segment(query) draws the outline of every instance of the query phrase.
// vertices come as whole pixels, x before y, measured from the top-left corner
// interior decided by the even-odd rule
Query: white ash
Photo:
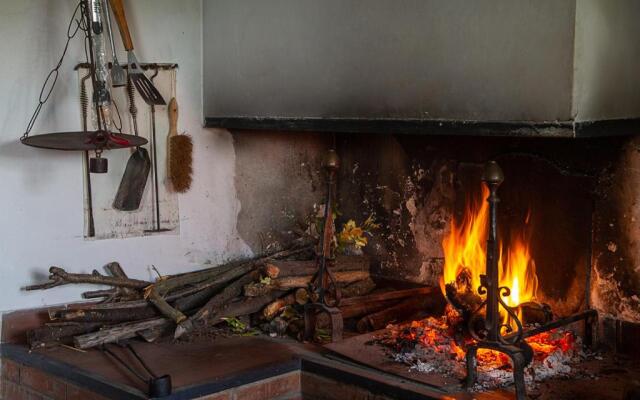
[[[452,339],[439,333],[433,345],[417,344],[412,350],[401,352],[391,352],[390,355],[395,361],[408,365],[410,370],[431,374],[437,374],[462,380],[466,375],[466,363],[463,357],[456,353],[452,346]],[[573,349],[566,351],[559,349],[549,354],[545,358],[535,357],[525,370],[525,380],[527,385],[532,385],[552,377],[570,376],[573,372],[571,365],[579,362],[585,355],[581,350],[580,338],[576,338]],[[478,364],[478,381],[471,391],[491,390],[513,384],[513,374],[510,362],[497,368],[494,364],[483,364],[479,359]],[[557,332],[562,333],[562,329]]]

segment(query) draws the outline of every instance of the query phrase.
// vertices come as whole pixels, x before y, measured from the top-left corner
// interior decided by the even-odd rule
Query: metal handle
[[[117,63],[116,49],[113,34],[111,23],[111,19],[109,7],[110,6],[106,5],[104,7],[104,17],[107,28],[109,32],[109,39],[113,57],[114,61],[114,63]]]

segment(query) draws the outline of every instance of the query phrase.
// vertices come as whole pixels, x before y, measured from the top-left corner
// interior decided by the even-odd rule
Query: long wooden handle
[[[126,19],[124,5],[122,0],[109,0],[110,5],[116,20],[122,39],[125,50],[130,51],[134,49],[133,44]]]
[[[178,134],[177,128],[178,116],[178,104],[176,99],[172,98],[169,103],[168,107],[169,121],[169,130],[168,137],[174,136]]]

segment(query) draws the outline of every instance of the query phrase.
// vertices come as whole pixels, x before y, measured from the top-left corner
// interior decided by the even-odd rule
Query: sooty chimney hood
[[[292,0],[264,1],[206,0],[203,11],[204,113],[206,126],[233,129],[432,134],[581,137],[640,133],[640,4],[633,0],[588,1],[584,0],[475,0],[411,0],[400,2],[393,0]]]

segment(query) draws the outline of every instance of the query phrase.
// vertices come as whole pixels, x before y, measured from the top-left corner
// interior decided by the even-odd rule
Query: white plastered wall
[[[177,93],[180,104],[179,128],[191,134],[194,140],[194,182],[190,192],[179,197],[181,234],[122,239],[87,241],[83,239],[83,195],[81,153],[40,150],[21,145],[18,141],[35,106],[40,88],[48,71],[57,61],[63,46],[67,24],[76,4],[76,0],[0,0],[0,207],[0,312],[63,303],[80,299],[80,293],[88,288],[74,285],[34,292],[21,292],[20,287],[46,279],[48,266],[57,265],[75,272],[90,272],[110,261],[119,261],[129,275],[136,278],[151,279],[150,265],[154,265],[164,274],[181,272],[247,254],[251,251],[237,235],[236,222],[239,207],[234,186],[234,167],[235,157],[231,135],[227,131],[202,129],[202,37],[201,0],[136,0],[127,2],[127,13],[138,58],[142,62],[174,62],[179,64]],[[62,68],[56,89],[42,112],[32,134],[80,129],[77,76],[72,69],[82,58],[82,38],[73,41]],[[127,59],[117,37],[121,60]]]

